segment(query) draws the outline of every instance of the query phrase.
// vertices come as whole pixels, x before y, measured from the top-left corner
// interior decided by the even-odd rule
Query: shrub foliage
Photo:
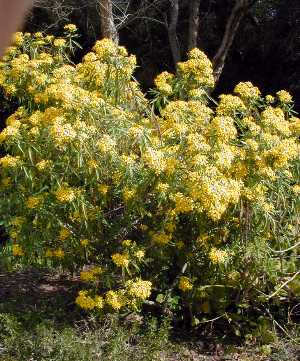
[[[299,180],[299,149],[300,119],[294,115],[291,95],[285,91],[263,97],[258,88],[247,82],[237,84],[233,94],[221,95],[217,103],[209,96],[214,84],[211,61],[198,49],[190,50],[187,61],[179,63],[175,74],[164,72],[156,78],[150,101],[141,91],[133,76],[137,59],[107,39],[97,41],[91,52],[85,55],[81,63],[75,64],[70,60],[76,44],[77,33],[75,25],[68,25],[62,38],[42,34],[16,33],[13,46],[8,49],[0,64],[0,84],[7,98],[17,100],[20,106],[6,121],[6,127],[0,134],[0,140],[7,154],[0,159],[1,173],[0,211],[11,241],[5,252],[17,263],[63,267],[79,273],[86,286],[78,295],[75,302],[82,308],[99,312],[138,310],[147,299],[179,311],[188,308],[192,314],[223,313],[231,303],[263,302],[286,277],[293,276],[297,267],[297,237],[299,226],[300,185]],[[296,277],[289,284],[289,292],[299,293],[299,281]],[[277,293],[283,297],[287,289],[282,288]]]

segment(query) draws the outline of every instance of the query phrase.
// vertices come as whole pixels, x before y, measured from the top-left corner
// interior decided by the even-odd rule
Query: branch
[[[253,1],[245,0],[236,0],[235,6],[233,8],[227,22],[223,38],[220,46],[213,60],[214,68],[214,72],[215,82],[217,83],[223,70],[227,56],[232,44],[235,37],[241,21],[247,12],[254,4],[258,0],[251,0]]]
[[[270,299],[274,297],[274,296],[278,294],[281,289],[285,287],[285,286],[296,278],[300,273],[300,271],[297,272],[290,278],[285,282],[272,294],[267,297]]]

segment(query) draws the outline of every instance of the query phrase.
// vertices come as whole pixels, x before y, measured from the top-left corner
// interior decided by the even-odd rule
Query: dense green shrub
[[[231,303],[246,304],[250,300],[267,299],[282,278],[293,275],[297,267],[297,248],[292,246],[296,243],[299,230],[299,145],[300,119],[294,116],[291,97],[285,90],[264,98],[250,82],[237,84],[233,94],[221,95],[217,104],[209,96],[213,83],[212,67],[208,58],[198,49],[191,50],[186,62],[178,63],[176,75],[165,72],[157,77],[152,103],[145,98],[133,76],[137,60],[125,50],[106,39],[97,42],[81,63],[74,65],[69,59],[76,40],[76,26],[68,25],[63,39],[41,34],[16,34],[14,47],[9,48],[0,65],[0,83],[7,96],[19,100],[20,108],[6,120],[7,126],[0,136],[7,153],[1,160],[1,189],[0,210],[11,239],[11,253],[15,262],[64,267],[80,273],[82,281],[86,282],[86,289],[79,293],[75,303],[87,310],[107,311],[138,310],[144,301],[150,299],[175,310],[188,309],[191,314],[223,313]],[[286,248],[292,248],[286,253],[275,253]],[[282,296],[286,289],[277,291]]]

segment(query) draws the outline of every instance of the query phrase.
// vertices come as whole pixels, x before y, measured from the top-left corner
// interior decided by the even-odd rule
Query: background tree
[[[300,61],[300,4],[298,0],[289,0],[288,7],[286,0],[226,0],[222,1],[208,0],[104,0],[36,0],[34,8],[27,20],[26,30],[31,31],[45,30],[58,33],[66,22],[74,22],[79,26],[82,36],[80,40],[84,50],[77,53],[78,61],[85,50],[90,48],[97,38],[101,38],[104,31],[101,26],[102,20],[107,20],[112,38],[119,38],[121,44],[137,55],[139,66],[136,75],[145,89],[153,86],[153,79],[161,69],[172,70],[177,59],[184,59],[188,49],[197,46],[204,50],[214,62],[215,78],[219,81],[215,94],[230,91],[239,80],[250,80],[262,88],[263,92],[271,92],[276,89],[286,88],[294,93],[297,109],[299,109],[300,97],[299,65]],[[108,7],[109,16],[105,15],[105,2]]]

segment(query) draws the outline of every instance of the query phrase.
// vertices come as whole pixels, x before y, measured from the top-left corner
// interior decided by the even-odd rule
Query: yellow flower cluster
[[[3,156],[5,157],[0,158],[0,166],[2,166],[4,168],[13,168],[19,166],[21,162],[19,157],[15,157],[10,155]]]
[[[148,281],[144,281],[140,279],[134,280],[136,281],[131,280],[126,282],[126,286],[128,294],[132,297],[137,298],[141,300],[145,300],[149,298],[151,294],[152,282]]]
[[[124,296],[124,292],[120,291],[116,291],[110,290],[105,295],[105,302],[111,307],[115,310],[117,311],[119,310],[126,305],[127,301],[126,297]]]
[[[129,260],[128,255],[124,254],[116,253],[111,256],[112,260],[118,267],[122,267],[124,268],[128,267],[129,263]]]
[[[293,101],[292,97],[289,92],[288,92],[285,90],[281,90],[276,93],[276,94],[278,98],[280,101],[280,102],[288,104],[292,102]]]
[[[71,233],[69,229],[65,227],[62,227],[60,230],[58,237],[59,240],[63,241],[70,237]]]
[[[41,204],[43,200],[43,197],[41,196],[31,196],[27,199],[26,204],[27,208],[32,209],[38,208]]]
[[[79,291],[79,293],[77,297],[76,298],[75,303],[80,307],[85,310],[89,310],[88,311],[95,309],[102,309],[104,306],[104,301],[102,297],[100,296],[95,296],[93,299],[92,297],[88,295],[88,291],[84,290],[86,291]]]
[[[234,89],[234,93],[240,96],[241,98],[242,99],[247,101],[252,100],[257,100],[261,94],[259,89],[256,87],[250,82],[242,82],[238,84],[237,84],[235,88]]]
[[[188,80],[191,88],[197,88],[201,87],[208,88],[212,88],[214,85],[214,80],[211,61],[208,58],[203,52],[196,48],[193,48],[188,54],[189,59],[185,62],[179,62],[177,65],[179,75],[184,79]]]
[[[25,254],[23,249],[21,245],[17,244],[13,244],[12,248],[12,252],[13,256],[17,257],[20,256],[24,256],[24,254]]]
[[[170,84],[172,80],[174,77],[174,75],[166,71],[164,71],[155,78],[154,83],[157,89],[162,93],[167,95],[171,95],[173,91],[172,85]]]
[[[188,292],[188,291],[192,290],[193,286],[193,285],[188,277],[182,276],[181,276],[179,280],[178,288],[182,291],[184,292]]]
[[[240,97],[228,94],[222,94],[224,95],[220,95],[220,101],[216,109],[217,115],[222,116],[235,116],[238,112],[242,112],[246,111],[246,107]]]
[[[76,197],[76,193],[75,189],[70,187],[62,186],[63,187],[59,187],[54,193],[58,201],[62,203],[68,203],[73,201]]]
[[[42,160],[36,164],[37,169],[41,172],[45,170],[46,169],[48,169],[49,170],[52,165],[52,161],[50,160]]]
[[[209,255],[209,257],[210,261],[214,264],[220,264],[224,263],[228,259],[228,255],[227,251],[218,249],[214,247],[210,250]]]
[[[101,267],[95,266],[85,271],[81,271],[80,274],[80,279],[85,282],[88,282],[95,281],[102,272],[102,271]]]

